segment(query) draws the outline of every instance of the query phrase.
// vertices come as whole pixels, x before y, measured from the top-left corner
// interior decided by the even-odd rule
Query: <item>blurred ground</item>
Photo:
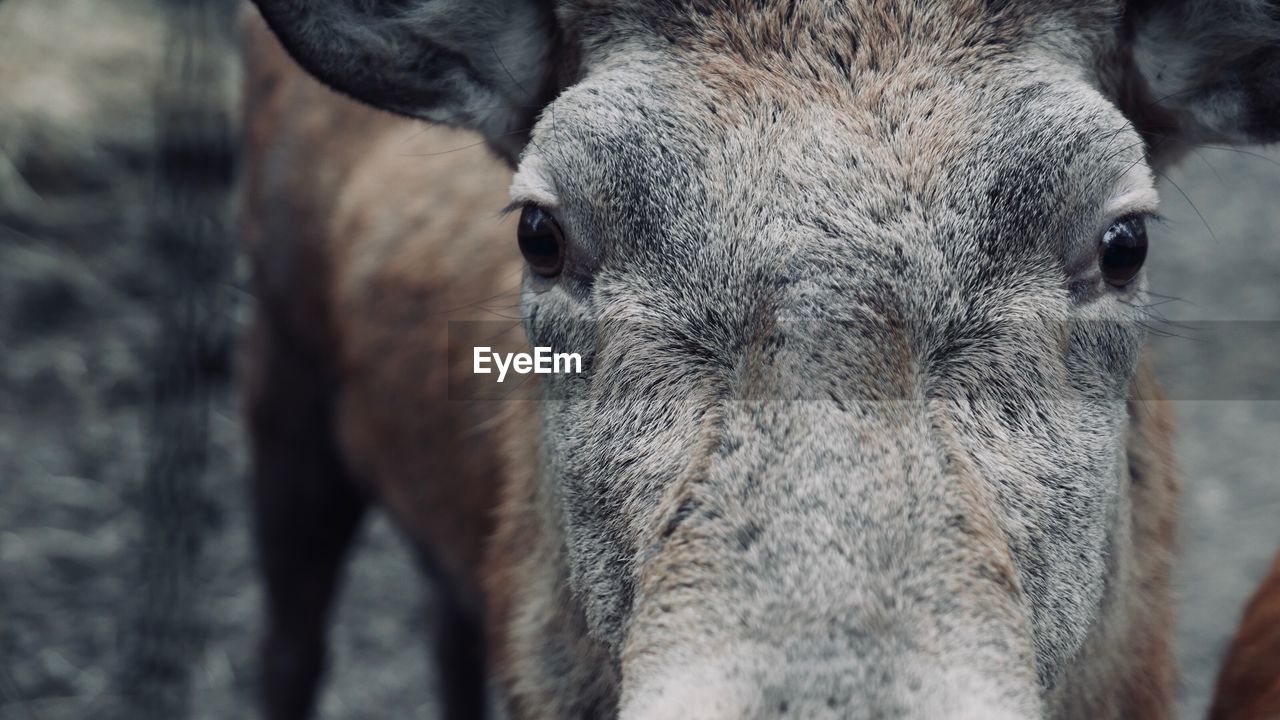
[[[145,363],[157,331],[156,304],[175,294],[174,282],[160,275],[144,235],[154,202],[152,97],[165,44],[152,0],[5,0],[0,3],[0,718],[83,720],[113,705],[112,680],[132,629],[131,612],[139,596],[139,497],[147,439],[142,435],[150,386]],[[349,586],[335,647],[335,684],[324,700],[325,718],[434,718],[424,654],[413,637],[424,632],[416,568],[384,522],[372,523]],[[200,570],[209,640],[194,680],[198,718],[250,717],[259,593],[249,550],[244,487],[245,460],[237,404],[229,374],[215,402],[206,490],[213,500],[213,520]],[[243,328],[248,304],[242,296],[231,321]]]
[[[0,4],[0,718],[84,718],[110,701],[111,683],[137,593],[138,498],[144,454],[145,354],[157,331],[153,304],[167,289],[142,238],[152,197],[150,100],[163,45],[151,0],[2,0]],[[1280,315],[1280,152],[1203,150],[1170,175],[1163,188],[1167,224],[1154,228],[1150,276],[1154,291],[1179,298],[1156,308],[1169,320],[1188,323],[1156,325],[1175,336],[1155,340],[1182,421],[1179,451],[1186,481],[1182,558],[1177,577],[1182,603],[1177,637],[1185,677],[1179,694],[1181,718],[1202,716],[1219,654],[1245,599],[1280,542],[1280,374],[1274,338]],[[336,627],[333,670],[322,708],[326,719],[435,717],[425,657],[416,637],[427,632],[414,563],[383,520],[372,523],[355,559]],[[243,481],[245,462],[232,377],[229,372],[217,398],[210,440],[213,450],[206,486],[213,499],[213,520],[200,572],[210,635],[194,680],[199,718],[244,718],[250,708],[259,594],[248,546]],[[1248,387],[1218,383],[1246,365],[1255,369]],[[242,296],[231,320],[242,328],[249,300]],[[1203,321],[1269,321],[1255,325]]]
[[[1280,541],[1280,151],[1249,148],[1242,152],[1201,148],[1161,182],[1162,212],[1169,221],[1153,228],[1148,272],[1152,289],[1167,296],[1155,310],[1172,322],[1156,324],[1157,331],[1171,334],[1151,341],[1178,420],[1177,450],[1183,478],[1182,539],[1176,582],[1180,600],[1177,641],[1183,676],[1179,697],[1180,718],[1187,720],[1204,716],[1225,640],[1233,630],[1245,599],[1262,580]]]

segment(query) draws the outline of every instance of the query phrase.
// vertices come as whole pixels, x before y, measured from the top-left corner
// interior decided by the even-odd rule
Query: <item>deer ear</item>
[[[1122,105],[1137,125],[1145,132],[1154,148],[1212,143],[1264,143],[1280,140],[1280,0],[1130,0],[1125,16],[1132,54],[1131,77]]]
[[[326,84],[363,102],[396,113],[445,124],[470,128],[481,132],[494,145],[514,155],[526,141],[527,130],[551,92],[556,34],[549,4],[539,0],[253,0],[272,29],[297,62]]]

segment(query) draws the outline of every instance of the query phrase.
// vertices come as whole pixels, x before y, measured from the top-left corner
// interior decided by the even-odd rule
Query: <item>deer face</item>
[[[1275,106],[1280,21],[1259,3],[1227,2],[1248,20],[1252,45],[1197,58],[1199,25],[1181,7],[1051,11],[1036,4],[901,3],[744,5],[571,3],[554,11],[520,3],[401,2],[377,12],[364,3],[259,1],[288,48],[322,78],[363,99],[406,114],[475,127],[519,163],[511,197],[522,216],[519,244],[529,262],[523,302],[529,341],[585,357],[585,373],[551,377],[544,389],[539,517],[554,552],[549,575],[564,578],[562,610],[581,621],[580,638],[603,658],[602,681],[560,688],[560,715],[594,692],[623,718],[856,717],[1030,718],[1063,715],[1062,687],[1075,687],[1133,590],[1133,497],[1127,452],[1131,388],[1142,344],[1144,221],[1157,210],[1149,163],[1187,142],[1277,138]],[[562,623],[527,632],[549,646],[565,645]],[[1161,105],[1152,88],[1182,95]]]
[[[1157,208],[1139,137],[1095,89],[1022,58],[968,77],[962,68],[912,67],[902,58],[839,93],[766,77],[739,84],[747,68],[717,68],[714,58],[633,57],[561,94],[536,127],[512,189],[523,208],[526,246],[539,239],[523,301],[530,342],[584,353],[590,372],[551,380],[544,412],[544,452],[572,584],[592,630],[622,657],[624,717],[674,717],[680,707],[706,708],[693,716],[756,717],[785,705],[806,717],[819,710],[844,718],[851,707],[900,707],[929,718],[967,706],[972,717],[1028,717],[1105,608],[1114,544],[1127,542],[1126,397],[1141,345],[1143,218]],[[537,270],[547,251],[562,258],[551,272]]]

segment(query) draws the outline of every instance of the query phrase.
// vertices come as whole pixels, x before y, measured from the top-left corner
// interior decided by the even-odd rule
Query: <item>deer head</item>
[[[395,113],[476,129],[517,168],[511,196],[522,216],[517,243],[528,260],[522,312],[531,343],[583,354],[585,371],[544,382],[537,515],[556,590],[529,590],[519,635],[531,655],[515,687],[526,709],[553,717],[615,713],[624,718],[853,717],[1007,718],[1139,716],[1132,697],[1159,695],[1166,678],[1143,604],[1168,602],[1163,589],[1145,582],[1167,558],[1139,529],[1154,500],[1134,471],[1142,310],[1147,219],[1159,210],[1152,172],[1195,143],[1280,140],[1280,7],[1260,0],[1081,2],[942,0],[824,1],[257,0],[265,17],[300,64],[337,89]]]

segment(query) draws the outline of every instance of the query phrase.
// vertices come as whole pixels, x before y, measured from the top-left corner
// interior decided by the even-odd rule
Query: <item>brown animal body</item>
[[[1137,7],[1121,27],[1111,3],[1069,12],[1029,3],[745,4],[583,2],[481,4],[258,1],[274,30],[315,76],[363,100],[397,112],[473,128],[509,163],[522,158],[513,190],[528,268],[511,245],[517,223],[500,218],[511,170],[462,132],[419,126],[357,106],[303,75],[255,18],[248,23],[245,231],[260,302],[250,349],[249,407],[259,548],[269,594],[263,694],[270,720],[307,717],[322,670],[325,621],[345,550],[367,506],[384,506],[413,544],[443,595],[439,657],[449,718],[482,717],[489,675],[514,718],[814,717],[1167,718],[1171,709],[1170,592],[1176,501],[1170,418],[1127,313],[1141,281],[1102,279],[1099,231],[1136,234],[1134,219],[1154,212],[1147,162],[1158,167],[1189,142],[1280,138],[1270,123],[1271,76],[1242,77],[1222,96],[1189,65],[1170,66],[1165,51],[1185,48],[1185,14]],[[589,379],[547,379],[549,402],[489,401],[458,390],[452,379],[471,375],[472,345],[451,340],[451,324],[510,316],[520,298],[525,331],[551,344],[588,335]],[[1056,226],[1039,245],[1003,232],[1029,217]],[[784,325],[788,309],[835,322],[836,336]],[[1201,94],[1152,110],[1156,95],[1194,80]],[[1131,53],[1114,44],[1148,18],[1155,31]],[[1056,319],[1043,327],[975,320],[1026,317],[1030,307]],[[490,344],[513,349],[525,342],[512,326]],[[1061,236],[1072,239],[1064,259],[1047,251]]]
[[[449,400],[449,368],[471,363],[471,355],[450,355],[449,321],[493,321],[514,312],[521,267],[509,244],[513,224],[500,215],[510,171],[466,132],[420,126],[355,104],[328,91],[297,68],[258,21],[247,23],[248,72],[247,179],[244,227],[259,303],[249,346],[248,413],[256,472],[255,499],[261,560],[269,588],[271,633],[265,647],[267,705],[270,718],[306,716],[321,663],[324,623],[344,552],[366,507],[375,499],[405,532],[443,596],[443,686],[454,691],[458,717],[471,715],[483,689],[481,627],[482,555],[493,525],[505,458],[500,447],[515,433],[533,451],[532,422],[507,419],[526,405]],[[511,324],[512,339],[495,338],[494,346],[520,344],[519,328]]]
[[[1224,661],[1217,684],[1214,703],[1209,716],[1211,720],[1274,720],[1280,717],[1280,555],[1277,555],[1268,575],[1247,606]]]

